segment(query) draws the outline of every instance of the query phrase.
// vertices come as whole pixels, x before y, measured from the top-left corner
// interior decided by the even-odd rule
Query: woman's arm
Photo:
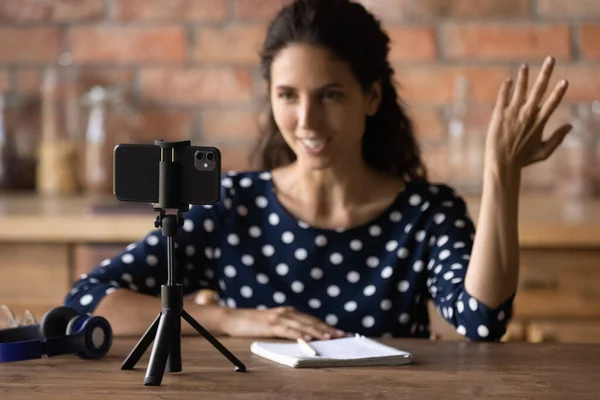
[[[167,282],[167,265],[166,240],[160,230],[155,230],[141,240],[126,247],[122,253],[104,261],[89,273],[81,276],[65,299],[64,304],[73,308],[82,313],[92,313],[103,316],[108,319],[116,333],[137,334],[144,331],[160,311],[160,287]],[[214,265],[207,255],[212,253],[209,240],[214,231],[212,227],[216,218],[213,211],[200,206],[196,206],[184,215],[185,223],[175,240],[175,253],[177,282],[184,285],[184,294],[203,288],[217,289]],[[207,220],[212,222],[207,230]],[[206,321],[210,324],[211,318],[210,314]]]
[[[500,305],[516,292],[518,280],[519,260],[518,215],[518,204],[520,177],[518,172],[490,168],[485,171],[484,186],[482,195],[480,212],[469,265],[465,279],[465,288],[474,297],[489,307],[494,308]]]
[[[486,143],[483,193],[479,219],[470,262],[465,280],[465,288],[473,296],[490,307],[496,307],[505,301],[516,292],[519,266],[518,209],[518,204],[521,169],[530,164],[544,160],[551,155],[571,129],[569,125],[562,126],[546,141],[542,141],[543,130],[547,121],[560,102],[567,89],[567,83],[563,79],[556,87],[546,101],[542,103],[554,65],[554,60],[548,56],[531,91],[527,96],[528,68],[525,64],[520,69],[514,92],[511,97],[512,80],[506,81],[501,87],[488,132]]]
[[[475,341],[498,341],[505,334],[507,326],[512,316],[514,297],[510,296],[496,307],[490,307],[472,295],[465,285],[465,278],[469,273],[472,263],[470,262],[474,244],[475,226],[468,214],[466,202],[452,189],[444,185],[436,185],[431,188],[433,195],[423,194],[430,197],[429,217],[424,222],[424,230],[429,232],[427,251],[427,286],[430,297],[434,300],[437,311],[449,323],[456,328],[457,333]]]
[[[152,297],[124,289],[118,289],[109,296],[104,297],[99,303],[94,314],[102,316],[110,322],[113,329],[113,333],[118,336],[141,336],[148,328],[161,311],[161,299],[157,297]],[[190,315],[213,335],[220,335],[224,334],[221,323],[227,310],[217,305],[199,305],[190,300],[185,299],[184,308]],[[182,319],[181,323],[182,335],[188,335],[198,334],[193,328]]]

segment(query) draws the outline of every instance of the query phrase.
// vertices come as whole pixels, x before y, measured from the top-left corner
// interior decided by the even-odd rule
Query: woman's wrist
[[[520,187],[521,179],[521,168],[505,164],[494,162],[489,162],[485,164],[483,176],[484,186],[489,186],[500,187],[505,190],[514,191],[518,192]]]
[[[189,314],[207,330],[214,335],[223,335],[228,333],[227,327],[229,320],[230,309],[226,307],[222,307],[217,305],[200,305],[193,302],[186,302],[184,307]],[[196,331],[189,324],[185,324],[186,326],[185,330],[191,329],[192,333]]]

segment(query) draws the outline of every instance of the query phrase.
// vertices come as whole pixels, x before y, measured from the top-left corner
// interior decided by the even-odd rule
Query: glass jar
[[[104,195],[112,193],[113,187],[113,149],[119,143],[131,141],[131,132],[138,124],[139,118],[125,98],[123,89],[116,87],[93,86],[83,97],[81,103],[86,120],[85,134],[82,149],[82,164],[80,182],[84,193],[92,195]]]
[[[79,192],[77,176],[77,140],[79,128],[78,102],[76,73],[64,66],[50,67],[45,70],[42,83],[42,103],[41,136],[39,148],[39,159],[36,176],[36,186],[39,193],[45,195],[72,195]]]
[[[454,99],[448,117],[447,140],[447,166],[448,170],[447,179],[448,183],[460,192],[473,193],[478,193],[482,191],[485,142],[488,116],[487,110],[477,108],[469,105],[469,86],[467,78],[459,75],[454,82]]]
[[[10,175],[11,153],[12,155],[10,137],[6,134],[5,109],[4,95],[0,94],[0,190],[4,191],[10,188]]]
[[[567,134],[557,152],[557,183],[556,188],[558,193],[564,197],[574,199],[588,198],[596,196],[598,191],[596,175],[598,166],[596,159],[596,153],[598,145],[599,120],[589,104],[582,104],[577,107],[575,117],[572,124],[572,131]]]

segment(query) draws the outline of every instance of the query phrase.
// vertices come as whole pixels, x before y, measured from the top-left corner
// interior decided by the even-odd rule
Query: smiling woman
[[[374,116],[379,104],[380,85],[375,83],[368,94],[364,95],[360,86],[347,66],[343,62],[333,59],[328,50],[306,44],[295,44],[282,49],[272,65],[271,101],[275,123],[280,130],[283,138],[296,156],[299,163],[310,165],[314,168],[325,168],[336,163],[336,159],[348,159],[360,160],[362,151],[362,139],[365,127],[365,115]]]
[[[394,72],[387,58],[390,50],[390,40],[374,16],[366,11],[361,5],[349,2],[325,4],[314,5],[309,2],[297,2],[279,13],[270,26],[261,53],[261,72],[268,86],[270,101],[267,120],[254,155],[256,168],[269,170],[293,162],[298,155],[294,146],[301,138],[334,140],[331,146],[341,153],[338,157],[364,161],[373,167],[394,175],[413,180],[425,178],[426,173],[414,135],[412,124],[406,114],[395,89]],[[289,137],[295,135],[300,138],[292,142]],[[316,148],[319,143],[315,142],[311,148]]]
[[[529,95],[526,65],[521,69],[514,94],[510,94],[509,80],[499,90],[497,104],[491,119],[485,153],[484,184],[477,235],[463,199],[450,186],[428,182],[411,126],[395,91],[392,69],[388,63],[389,39],[377,20],[362,5],[346,0],[296,0],[281,10],[270,25],[261,54],[261,68],[268,88],[270,113],[256,152],[259,171],[235,171],[222,178],[221,200],[213,206],[193,206],[185,216],[184,228],[176,241],[177,274],[187,293],[209,288],[218,294],[221,306],[188,304],[185,309],[210,331],[236,336],[324,339],[355,332],[368,336],[429,337],[428,299],[434,301],[438,313],[454,327],[457,333],[473,340],[500,340],[511,317],[518,273],[517,202],[521,167],[548,158],[571,127],[562,127],[545,142],[541,140],[543,128],[567,89],[563,81],[541,105],[555,61],[549,57]],[[159,308],[159,283],[166,280],[165,238],[155,230],[99,266],[76,283],[64,302],[82,312],[94,312],[108,318],[116,334],[142,334]]]

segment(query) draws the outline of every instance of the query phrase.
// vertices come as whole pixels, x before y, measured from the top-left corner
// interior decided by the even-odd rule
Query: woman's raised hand
[[[555,62],[552,57],[547,57],[534,85],[528,93],[528,80],[529,70],[527,65],[521,65],[514,89],[512,79],[505,80],[499,91],[496,104],[488,130],[485,152],[485,159],[486,167],[506,169],[516,173],[526,166],[547,159],[560,144],[572,127],[568,125],[560,126],[546,141],[542,140],[543,131],[548,120],[559,104],[564,96],[569,83],[564,79],[559,81],[545,101],[544,96],[548,88]]]

